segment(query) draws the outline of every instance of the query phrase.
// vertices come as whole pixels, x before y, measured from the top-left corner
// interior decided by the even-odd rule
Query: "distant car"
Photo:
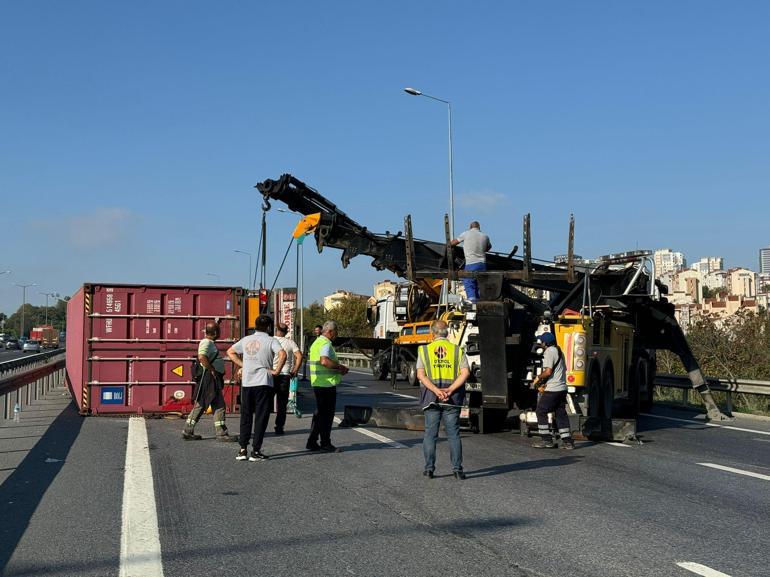
[[[25,344],[29,339],[29,337],[23,336],[18,338],[19,342],[23,347],[24,342]]]
[[[5,349],[8,350],[20,350],[22,345],[21,344],[18,340],[14,338],[11,338],[5,342]]]
[[[41,345],[39,341],[35,340],[27,340],[22,347],[23,352],[32,352],[41,353]]]

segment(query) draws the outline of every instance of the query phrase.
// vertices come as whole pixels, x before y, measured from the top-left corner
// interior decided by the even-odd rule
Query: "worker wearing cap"
[[[420,404],[423,409],[425,428],[423,440],[423,449],[425,464],[423,475],[429,478],[434,478],[436,446],[440,424],[443,419],[450,450],[450,457],[455,478],[462,480],[466,478],[462,465],[462,447],[460,436],[459,418],[465,395],[465,383],[470,375],[469,363],[466,356],[460,347],[447,340],[448,326],[446,322],[439,320],[432,322],[431,329],[434,339],[430,344],[422,346],[418,349],[417,376],[421,384]]]
[[[549,428],[548,417],[549,412],[554,414],[562,449],[574,449],[574,445],[570,431],[569,419],[566,410],[566,403],[567,389],[565,377],[565,365],[562,352],[556,343],[556,338],[551,332],[545,332],[538,339],[545,349],[543,355],[543,371],[533,380],[533,385],[538,388],[539,394],[536,410],[539,438],[535,440],[532,446],[536,448],[554,448],[555,444]]]

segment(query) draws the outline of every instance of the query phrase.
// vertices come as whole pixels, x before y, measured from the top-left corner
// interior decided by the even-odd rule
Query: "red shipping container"
[[[237,411],[238,387],[232,384],[233,365],[225,355],[226,350],[242,336],[245,295],[242,288],[95,284],[85,284],[69,301],[67,310],[66,367],[68,386],[81,414],[136,414],[174,412],[188,412],[193,406],[194,383],[191,376],[192,363],[197,356],[197,345],[204,335],[206,323],[216,319],[220,321],[221,333],[217,344],[225,363],[225,397],[228,413]]]

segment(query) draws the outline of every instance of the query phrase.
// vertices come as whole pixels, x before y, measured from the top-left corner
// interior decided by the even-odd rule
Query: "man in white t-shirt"
[[[239,369],[238,373],[241,377],[241,421],[239,441],[241,448],[235,460],[264,461],[268,456],[260,452],[273,400],[273,378],[280,373],[286,360],[286,353],[277,340],[268,334],[272,328],[272,317],[261,314],[255,321],[255,333],[236,342],[227,352],[228,356]],[[252,452],[248,456],[247,447],[252,435],[252,422],[254,439],[252,445]]]
[[[286,355],[286,360],[279,374],[274,377],[274,386],[276,403],[275,434],[280,435],[284,434],[284,426],[286,421],[287,407],[289,396],[291,379],[296,377],[302,363],[303,357],[297,344],[291,339],[286,336],[288,332],[288,326],[284,323],[278,322],[275,328],[275,338],[280,344]],[[276,369],[279,360],[276,356],[274,363]]]

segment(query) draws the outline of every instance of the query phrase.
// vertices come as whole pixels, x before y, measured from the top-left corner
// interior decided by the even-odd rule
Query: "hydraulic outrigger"
[[[570,221],[568,260],[566,267],[534,263],[531,254],[529,214],[524,219],[523,255],[490,253],[487,258],[487,272],[471,273],[462,271],[463,253],[446,239],[444,243],[415,239],[411,233],[411,218],[405,220],[405,232],[376,234],[354,221],[333,203],[295,177],[285,173],[277,180],[266,180],[255,185],[266,201],[279,200],[291,210],[313,218],[317,248],[332,247],[342,251],[342,264],[345,268],[356,255],[368,255],[377,270],[387,270],[414,283],[435,302],[439,299],[437,279],[457,280],[471,275],[478,279],[480,296],[475,312],[476,336],[465,344],[467,353],[478,357],[469,388],[474,402],[475,425],[483,432],[498,430],[512,408],[523,410],[532,406],[535,396],[528,384],[536,332],[543,322],[554,323],[557,318],[598,328],[604,322],[604,339],[615,326],[630,327],[633,344],[624,358],[623,375],[628,377],[627,390],[620,399],[613,397],[615,387],[609,378],[594,375],[593,361],[588,359],[586,393],[580,400],[585,417],[608,421],[619,413],[632,417],[652,402],[656,350],[670,350],[682,360],[694,389],[698,391],[707,409],[708,419],[729,420],[718,408],[683,332],[674,317],[674,308],[662,294],[662,287],[645,267],[650,253],[639,252],[611,255],[592,267],[574,266],[573,257],[574,221]],[[548,292],[551,296],[548,302],[530,296],[531,289]]]

